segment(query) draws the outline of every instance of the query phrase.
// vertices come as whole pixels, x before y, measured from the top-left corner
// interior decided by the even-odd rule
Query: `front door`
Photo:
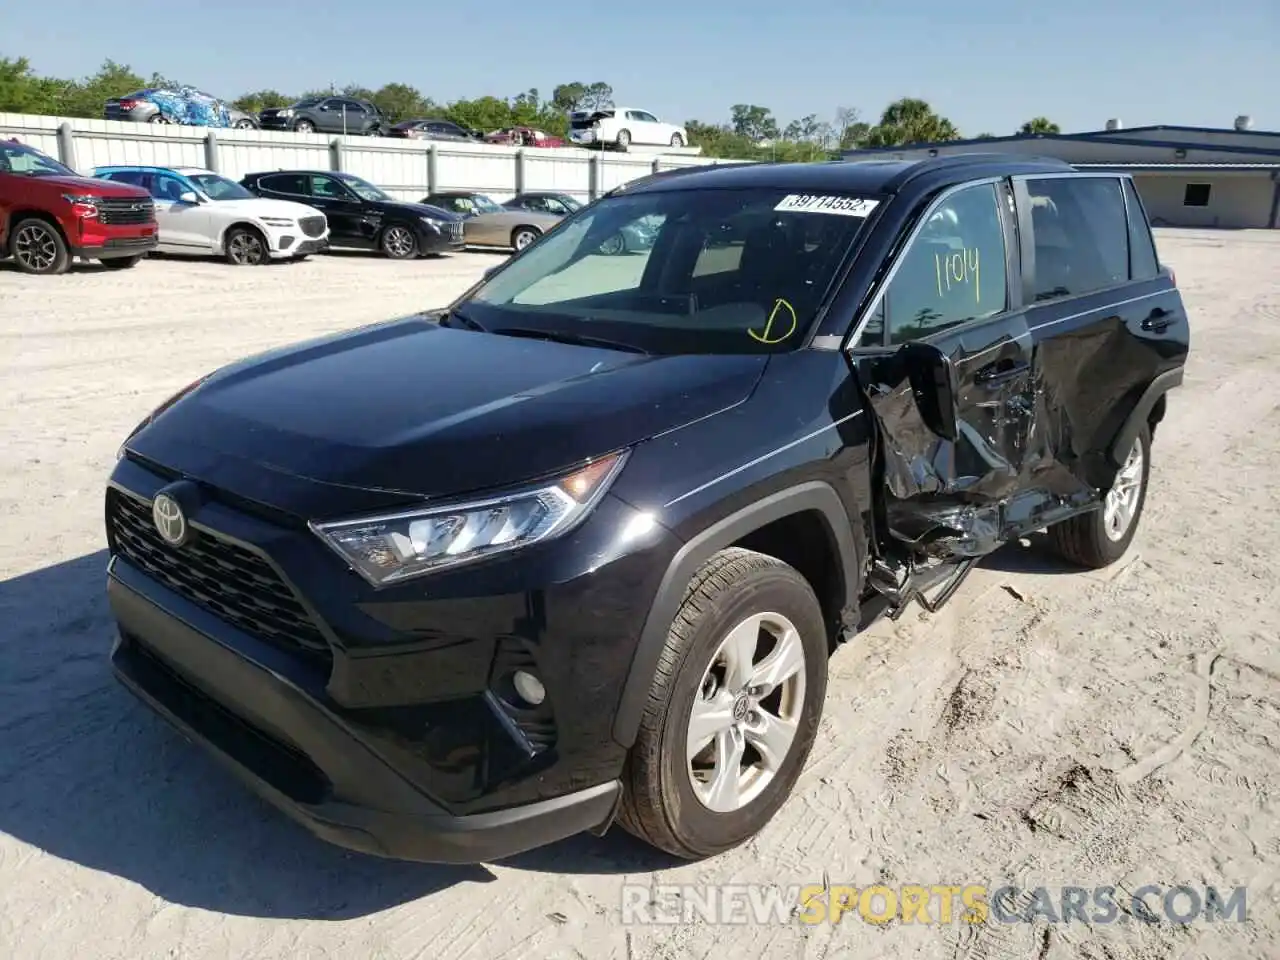
[[[381,217],[366,215],[366,205],[335,177],[318,174],[309,176],[310,192],[310,205],[324,212],[330,225],[331,243],[336,246],[352,246],[367,247],[373,243]]]
[[[851,342],[849,354],[877,426],[885,509],[880,519],[882,543],[897,543],[910,557],[955,560],[984,556],[1012,537],[1074,510],[1089,491],[1058,466],[1043,431],[1035,351],[1023,299],[1013,191],[1008,181],[967,184],[943,193],[924,213]],[[937,350],[950,361],[956,436],[949,440],[932,431],[921,413],[903,346],[912,342]]]
[[[157,171],[152,174],[150,190],[155,203],[156,215],[160,238],[160,248],[166,252],[194,254],[207,254],[212,252],[214,245],[211,214],[206,204],[191,201],[192,187],[187,181],[169,173]]]

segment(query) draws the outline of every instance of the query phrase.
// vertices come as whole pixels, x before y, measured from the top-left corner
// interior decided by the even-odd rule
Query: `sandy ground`
[[[1280,451],[1280,233],[1162,233],[1162,256],[1175,267],[1193,318],[1194,357],[1157,438],[1147,515],[1129,557],[1100,575],[1071,572],[1034,548],[1013,547],[990,559],[943,612],[880,625],[836,655],[822,733],[796,793],[774,823],[750,845],[707,863],[674,866],[620,833],[575,839],[494,867],[442,868],[365,859],[322,844],[252,797],[114,684],[104,663],[112,632],[103,597],[102,487],[120,439],[157,401],[213,366],[274,345],[439,304],[497,259],[479,253],[405,265],[354,255],[244,271],[212,263],[149,261],[124,274],[87,267],[60,279],[32,280],[0,265],[0,852],[0,958],[104,958],[780,958],[1262,958],[1280,950],[1276,881],[1280,862],[1280,607],[1277,603]],[[623,883],[824,883],[1140,886],[1247,886],[1249,923],[939,926],[867,923],[851,914],[838,925],[622,925]]]

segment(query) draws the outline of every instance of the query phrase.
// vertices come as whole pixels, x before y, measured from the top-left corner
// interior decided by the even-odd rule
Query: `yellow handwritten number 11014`
[[[947,255],[935,254],[935,268],[938,295],[940,299],[954,287],[969,285],[975,293],[975,302],[980,305],[980,265],[978,248],[967,248]]]

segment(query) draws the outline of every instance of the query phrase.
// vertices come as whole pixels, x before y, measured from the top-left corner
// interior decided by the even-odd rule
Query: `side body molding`
[[[661,581],[657,595],[644,624],[615,716],[612,735],[617,743],[628,748],[634,743],[667,634],[683,599],[686,587],[696,571],[713,555],[754,531],[787,516],[815,510],[823,517],[836,552],[844,585],[846,605],[857,603],[863,581],[862,554],[854,535],[853,521],[836,491],[825,481],[810,481],[771,494],[713,524],[688,540],[675,556]]]

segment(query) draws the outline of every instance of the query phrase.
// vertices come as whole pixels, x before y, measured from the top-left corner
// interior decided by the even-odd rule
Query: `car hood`
[[[122,197],[142,199],[149,198],[149,194],[140,187],[99,178],[75,176],[39,176],[28,178],[31,183],[105,197],[117,198]]]
[[[323,215],[322,211],[305,204],[291,201],[263,198],[214,201],[214,209],[225,214],[236,216],[285,218],[295,219]]]
[[[439,207],[421,203],[398,201],[375,201],[368,203],[370,207],[384,213],[394,213],[398,212],[419,217],[428,217],[447,222],[460,221],[463,217]]]
[[[428,498],[494,489],[545,476],[733,407],[748,398],[768,362],[764,355],[652,356],[441,327],[422,317],[411,317],[293,346],[223,368],[133,436],[126,446],[136,455],[213,486],[308,519],[320,519]]]

